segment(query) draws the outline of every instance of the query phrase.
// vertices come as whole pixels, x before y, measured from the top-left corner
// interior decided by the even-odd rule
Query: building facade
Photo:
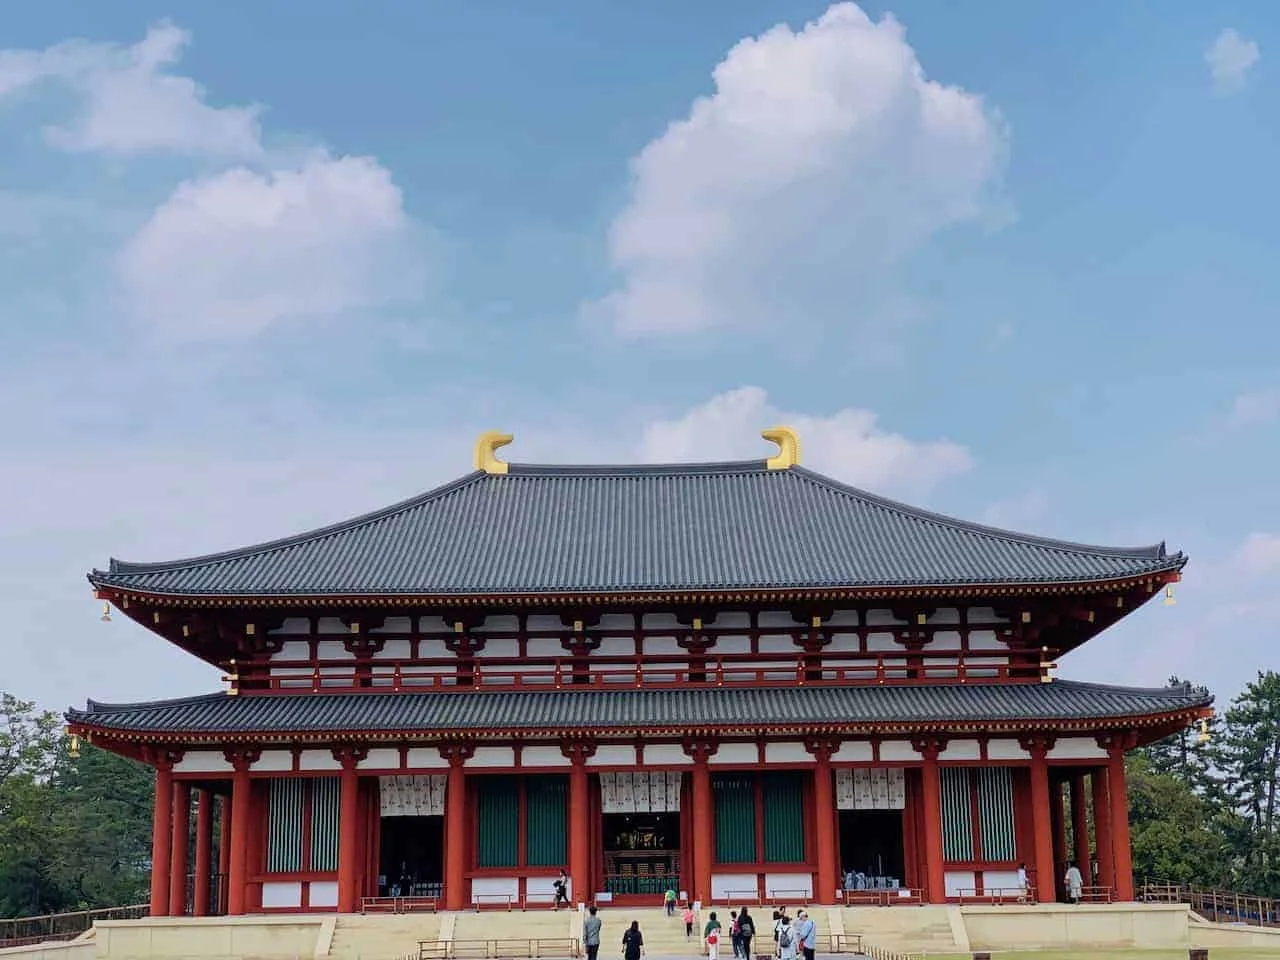
[[[1054,679],[1055,662],[1178,581],[1186,557],[1164,549],[1084,546],[979,526],[888,501],[802,468],[792,431],[765,431],[779,451],[768,461],[640,467],[511,465],[495,454],[511,437],[487,433],[477,444],[474,472],[407,502],[300,536],[195,559],[155,564],[115,562],[89,576],[99,600],[224,672],[225,693],[125,706],[92,702],[67,714],[71,734],[156,767],[152,913],[358,910],[368,897],[435,897],[444,909],[545,901],[563,868],[575,901],[657,900],[669,888],[705,903],[754,899],[899,903],[1013,895],[1024,863],[1038,899],[1058,898],[1067,861],[1074,860],[1099,898],[1133,899],[1124,772],[1124,752],[1204,719],[1212,702],[1203,690],[1122,688]]]

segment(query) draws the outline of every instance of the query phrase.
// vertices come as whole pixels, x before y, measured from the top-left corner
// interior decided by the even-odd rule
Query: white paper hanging
[[[835,776],[836,807],[840,810],[855,810],[854,783],[854,771],[849,768],[836,768]]]
[[[905,770],[900,767],[888,769],[888,809],[903,810],[906,805],[905,778]]]
[[[444,816],[445,775],[407,775],[402,776],[383,776],[379,778],[379,799],[380,813],[382,817],[405,816]]]

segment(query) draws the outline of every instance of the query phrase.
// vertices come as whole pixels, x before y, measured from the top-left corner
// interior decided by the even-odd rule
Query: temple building
[[[1026,864],[1032,899],[1059,900],[1067,861],[1080,865],[1091,898],[1133,900],[1124,764],[1126,751],[1202,721],[1212,710],[1208,693],[1188,687],[1140,689],[1055,679],[1057,661],[1157,595],[1170,595],[1187,558],[1158,547],[1092,547],[976,525],[890,501],[800,467],[796,434],[782,427],[764,433],[779,449],[767,461],[639,466],[509,465],[496,454],[511,436],[487,433],[477,442],[474,472],[400,504],[295,537],[164,564],[114,561],[88,576],[109,617],[114,610],[224,672],[225,690],[192,698],[128,704],[91,703],[67,714],[70,734],[156,768],[151,904],[153,915],[359,910],[391,897],[433,899],[444,909],[550,902],[552,882],[565,869],[574,902],[655,902],[670,888],[697,902],[938,903],[1017,892],[1019,864]]]

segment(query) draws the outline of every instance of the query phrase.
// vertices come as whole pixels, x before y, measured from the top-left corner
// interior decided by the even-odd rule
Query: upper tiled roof
[[[1019,721],[1084,722],[1115,717],[1139,718],[1166,715],[1210,705],[1212,696],[1188,685],[1158,689],[1115,687],[1059,680],[1052,683],[755,688],[696,688],[558,691],[243,695],[214,694],[184,699],[125,705],[89,703],[86,711],[68,711],[68,722],[120,732],[202,736],[236,733],[277,734],[531,731],[551,735],[585,729],[635,731],[712,728],[762,729],[807,725],[818,728],[864,724],[913,724],[944,728],[950,724],[998,724]]]
[[[887,500],[797,466],[770,471],[764,461],[673,466],[512,466],[504,476],[477,471],[412,499],[359,518],[289,538],[190,560],[145,564],[112,560],[108,569],[89,575],[94,585],[181,596],[421,596],[595,594],[640,592],[1020,584],[1104,581],[1180,569],[1186,559],[1160,545],[1136,548],[1090,546],[1020,534],[965,522]]]

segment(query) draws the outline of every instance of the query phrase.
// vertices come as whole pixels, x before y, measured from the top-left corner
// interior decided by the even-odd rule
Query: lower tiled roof
[[[217,694],[174,700],[118,705],[89,702],[87,710],[69,710],[66,720],[75,725],[133,734],[188,735],[199,738],[229,734],[426,733],[505,731],[554,734],[588,730],[612,731],[693,730],[721,727],[753,729],[899,724],[926,726],[1005,724],[1022,721],[1081,722],[1111,718],[1153,718],[1207,706],[1213,701],[1208,692],[1188,685],[1156,689],[1117,687],[1057,680],[1048,684],[968,684],[837,687],[699,688],[557,691],[240,695]]]

